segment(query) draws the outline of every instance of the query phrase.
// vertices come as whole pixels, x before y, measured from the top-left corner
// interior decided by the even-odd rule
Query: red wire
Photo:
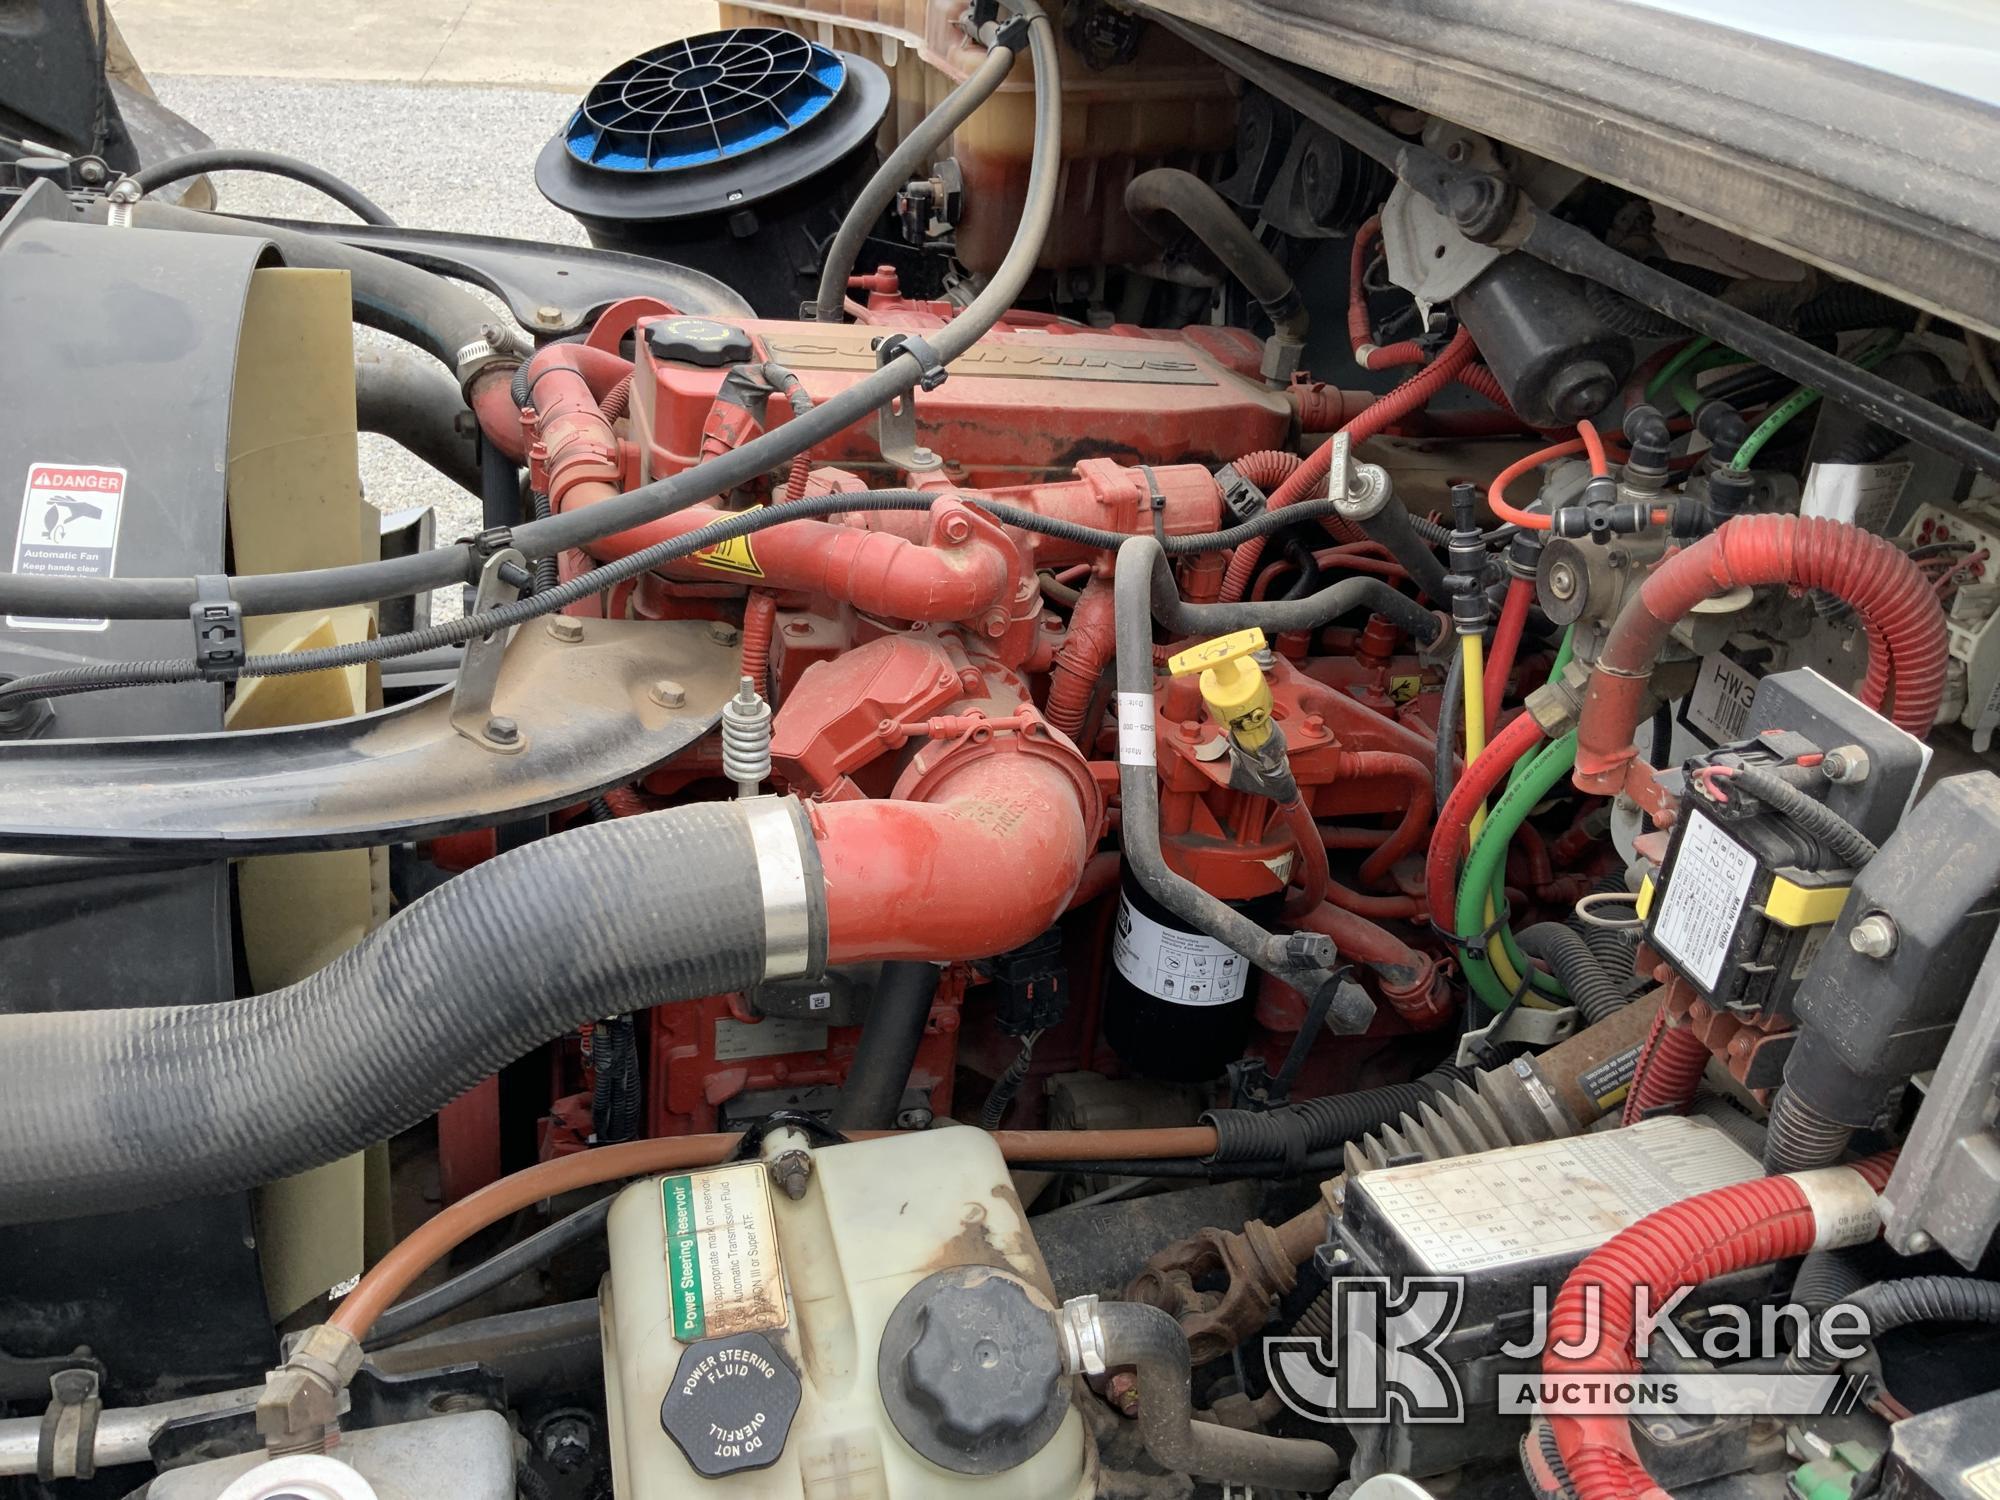
[[[1497,723],[1507,684],[1535,594],[1535,584],[1532,579],[1515,577],[1509,583],[1486,663],[1483,685],[1487,723]]]
[[[1438,815],[1426,861],[1426,889],[1431,919],[1449,931],[1453,919],[1456,872],[1472,816],[1514,764],[1541,741],[1544,732],[1531,715],[1521,712],[1505,726],[1466,769]]]

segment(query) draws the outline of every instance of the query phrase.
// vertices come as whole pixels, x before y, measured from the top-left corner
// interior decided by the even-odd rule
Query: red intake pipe
[[[914,542],[894,534],[807,518],[758,531],[729,562],[705,563],[698,555],[668,564],[661,571],[680,578],[717,582],[744,581],[743,555],[751,557],[758,583],[768,589],[826,595],[868,612],[908,621],[966,622],[1010,601],[1009,566],[997,547],[988,544],[968,510],[943,500],[929,512],[936,546]],[[591,555],[608,562],[659,541],[686,535],[730,515],[711,506],[696,506],[590,544]]]
[[[1076,779],[1053,757],[1001,751],[968,757],[921,800],[858,800],[814,804],[811,813],[825,874],[830,964],[892,959],[946,961],[989,956],[1021,945],[1047,931],[1063,913],[1083,874],[1094,832],[1095,809],[1085,809]]]
[[[1816,1205],[1864,1198],[1885,1186],[1895,1158],[1893,1153],[1803,1176],[1763,1178],[1708,1192],[1669,1206],[1626,1228],[1589,1256],[1569,1275],[1551,1311],[1543,1378],[1627,1377],[1640,1369],[1634,1350],[1639,1296],[1643,1289],[1648,1309],[1658,1309],[1678,1290],[1739,1269],[1826,1248],[1863,1242],[1879,1231],[1872,1214],[1843,1216],[1839,1223],[1822,1222]],[[1667,1492],[1647,1473],[1632,1442],[1627,1416],[1555,1416],[1550,1421],[1578,1500],[1667,1500]]]
[[[1582,791],[1612,796],[1624,788],[1637,753],[1633,741],[1651,671],[1673,625],[1696,605],[1739,586],[1780,584],[1825,590],[1852,606],[1861,620],[1871,651],[1862,701],[1879,708],[1894,693],[1890,718],[1913,735],[1928,736],[1944,692],[1948,642],[1944,615],[1935,592],[1916,565],[1895,545],[1846,523],[1819,518],[1763,515],[1738,517],[1660,565],[1618,615],[1593,673],[1580,719],[1575,784]]]

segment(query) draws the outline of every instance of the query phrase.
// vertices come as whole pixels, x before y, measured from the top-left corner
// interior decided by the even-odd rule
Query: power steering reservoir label
[[[69,579],[107,578],[113,575],[127,476],[124,468],[47,462],[30,463],[11,569],[18,576]],[[59,630],[103,630],[108,620],[9,616],[6,623],[15,628]]]
[[[1247,993],[1249,961],[1212,937],[1170,929],[1137,910],[1126,896],[1121,895],[1113,957],[1118,973],[1144,992],[1169,1003],[1191,1006],[1222,1005],[1241,998]]]
[[[1654,922],[1650,940],[1704,990],[1714,991],[1756,873],[1756,857],[1703,813],[1691,809]]]
[[[787,1321],[781,1266],[765,1167],[760,1161],[664,1178],[660,1183],[673,1334],[681,1342],[784,1326]]]

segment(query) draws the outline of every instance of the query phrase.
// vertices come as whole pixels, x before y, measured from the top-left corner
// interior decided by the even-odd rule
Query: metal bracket
[[[99,1375],[92,1369],[68,1369],[52,1376],[49,1383],[51,1399],[41,1423],[37,1459],[37,1477],[44,1482],[70,1478],[87,1480],[96,1476],[96,1432],[103,1408]]]
[[[511,629],[468,641],[453,694],[449,722],[458,733],[497,753],[514,754],[525,748],[526,738],[515,720],[492,714],[493,700]],[[516,600],[521,591],[501,575],[507,567],[526,568],[525,556],[517,549],[505,546],[487,557],[481,570],[472,612],[477,614]]]
[[[913,474],[938,470],[944,466],[939,454],[918,442],[915,411],[915,390],[900,393],[878,409],[877,444],[884,460],[904,472]]]
[[[1575,1031],[1579,1012],[1573,1007],[1543,1009],[1514,1005],[1483,1028],[1469,1032],[1460,1038],[1455,1060],[1461,1066],[1472,1065],[1490,1049],[1516,1043],[1537,1050],[1565,1039]]]

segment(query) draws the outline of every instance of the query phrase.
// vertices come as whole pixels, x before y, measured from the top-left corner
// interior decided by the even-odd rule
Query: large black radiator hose
[[[161,1008],[0,1015],[7,1098],[0,1108],[0,1224],[77,1216],[245,1188],[329,1163],[417,1123],[505,1064],[587,1020],[819,970],[825,955],[824,891],[815,847],[796,801],[767,798],[687,807],[573,829],[498,856],[424,896],[326,967],[296,984],[242,1000]]]

